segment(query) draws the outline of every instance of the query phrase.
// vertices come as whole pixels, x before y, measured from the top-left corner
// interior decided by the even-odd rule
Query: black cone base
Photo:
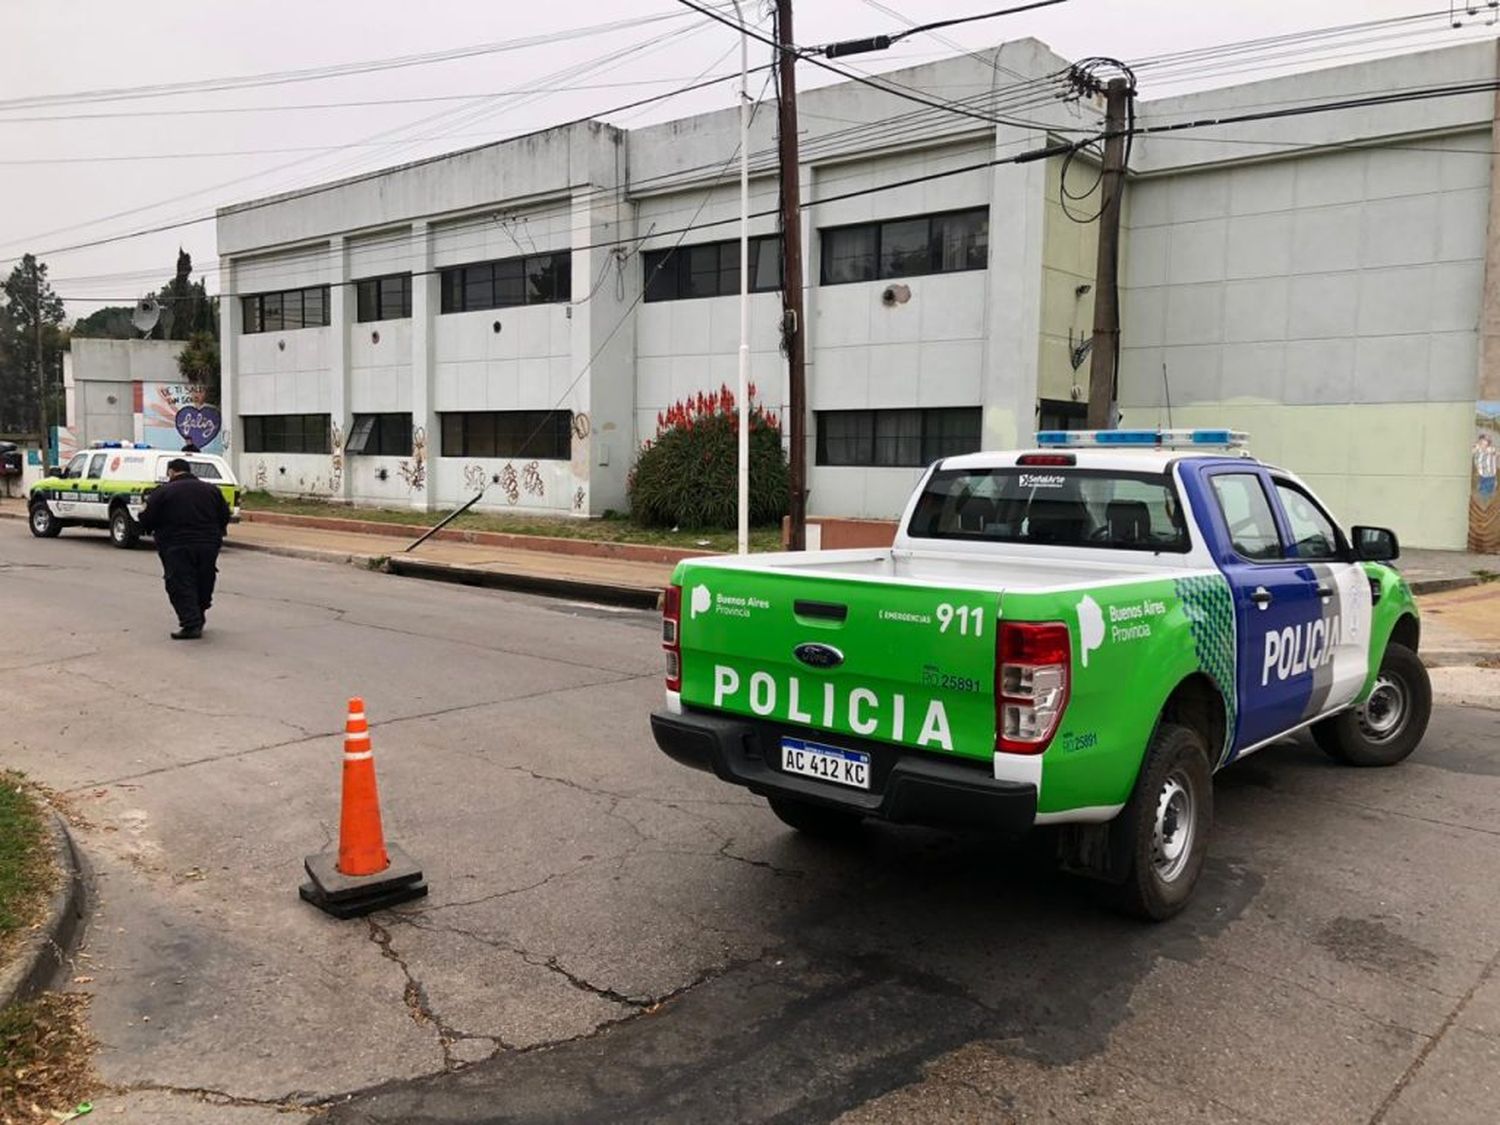
[[[428,894],[428,887],[424,880],[379,891],[374,891],[362,897],[330,900],[320,895],[315,884],[306,882],[299,887],[299,894],[301,898],[339,920],[363,916],[372,912],[424,897]]]
[[[390,862],[383,871],[367,876],[348,876],[337,870],[337,851],[330,851],[307,857],[304,866],[311,880],[299,888],[300,898],[339,919],[351,918],[426,896],[428,891],[421,869],[399,846],[388,842],[386,849]]]

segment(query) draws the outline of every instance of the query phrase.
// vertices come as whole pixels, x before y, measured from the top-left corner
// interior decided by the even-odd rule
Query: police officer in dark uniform
[[[168,480],[147,494],[145,506],[138,519],[142,529],[153,534],[163,568],[166,591],[179,620],[179,629],[170,634],[173,639],[196,639],[202,636],[206,611],[211,607],[216,575],[216,562],[232,512],[218,488],[192,475],[189,461],[175,457],[168,465]]]

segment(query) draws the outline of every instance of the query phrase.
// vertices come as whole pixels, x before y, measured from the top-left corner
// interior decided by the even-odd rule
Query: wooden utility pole
[[[1102,193],[1096,274],[1087,425],[1092,429],[1105,429],[1114,427],[1118,375],[1119,337],[1118,277],[1121,207],[1124,189],[1127,107],[1135,92],[1126,78],[1113,78],[1106,85],[1106,139],[1101,187]]]
[[[790,550],[804,550],[806,543],[806,406],[804,318],[798,141],[795,71],[796,48],[793,33],[792,0],[777,0],[776,13],[779,82],[778,137],[782,239],[783,301],[783,335],[789,364],[790,514]]]

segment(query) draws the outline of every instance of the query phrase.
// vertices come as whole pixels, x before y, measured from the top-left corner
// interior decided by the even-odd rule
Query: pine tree
[[[39,389],[45,383],[48,425],[62,423],[61,359],[68,337],[63,329],[64,305],[47,280],[47,266],[26,253],[0,287],[4,301],[0,306],[0,432],[36,434],[42,432]],[[38,320],[40,321],[41,371],[37,367]]]

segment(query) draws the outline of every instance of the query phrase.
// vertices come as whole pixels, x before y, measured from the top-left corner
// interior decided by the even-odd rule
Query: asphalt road
[[[91,992],[103,1120],[260,1125],[315,1106],[340,1123],[660,1121],[1494,1122],[1500,1095],[1500,711],[1444,707],[1414,759],[1394,771],[1341,770],[1303,743],[1274,747],[1219,776],[1215,846],[1197,901],[1179,920],[1152,928],[1107,914],[1083,885],[1053,876],[1015,847],[921,831],[872,828],[858,846],[814,845],[789,833],[751,796],[668,762],[652,746],[645,717],[661,696],[654,616],[407,580],[323,564],[226,551],[208,638],[194,645],[169,641],[170,618],[153,554],[117,552],[92,533],[33,542],[22,523],[0,520],[0,757],[63,793],[93,872],[94,907],[73,986]],[[366,697],[389,834],[424,864],[432,896],[371,920],[335,922],[297,900],[303,856],[328,846],[335,830],[344,698]]]

